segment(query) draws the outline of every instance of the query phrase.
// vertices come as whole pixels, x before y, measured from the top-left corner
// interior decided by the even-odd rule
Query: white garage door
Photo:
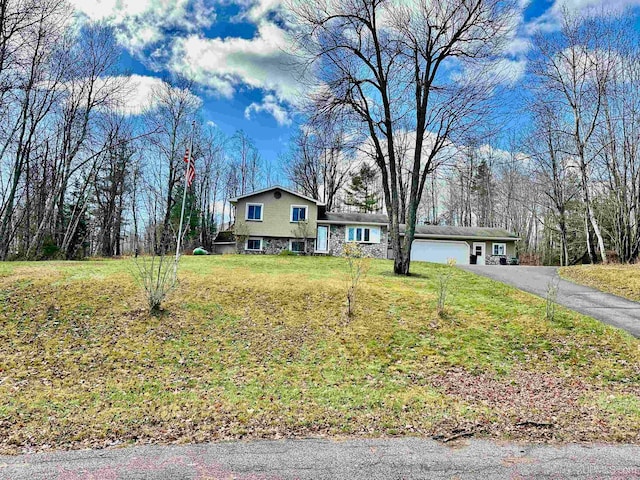
[[[466,242],[450,241],[424,240],[414,240],[411,251],[411,261],[422,261],[438,263],[447,263],[449,258],[454,258],[457,265],[465,265],[469,264],[470,251],[469,246]]]

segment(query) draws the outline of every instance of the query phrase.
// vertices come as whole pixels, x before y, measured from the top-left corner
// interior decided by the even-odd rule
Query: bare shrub
[[[139,256],[134,259],[136,270],[133,275],[144,290],[148,305],[150,314],[156,314],[160,312],[162,303],[168,294],[176,288],[177,284],[177,273],[178,259],[164,254],[159,255]]]
[[[560,277],[556,275],[551,279],[550,279],[547,285],[546,298],[546,319],[549,321],[553,321],[555,317],[555,313],[557,302],[557,297],[559,290]]]
[[[359,244],[351,242],[344,244],[343,251],[343,255],[347,262],[348,269],[347,288],[347,314],[348,318],[353,318],[358,288],[360,282],[367,274],[370,268],[370,258],[365,256]]]
[[[447,262],[447,266],[445,270],[438,275],[438,289],[437,312],[440,317],[444,316],[445,310],[445,305],[448,292],[449,283],[453,274],[453,268],[456,263],[455,259],[449,258]]]

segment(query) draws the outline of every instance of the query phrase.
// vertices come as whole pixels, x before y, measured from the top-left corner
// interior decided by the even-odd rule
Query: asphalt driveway
[[[231,479],[244,480],[326,480],[475,479],[595,479],[599,478],[640,479],[640,446],[624,445],[537,445],[473,440],[451,447],[430,440],[415,438],[381,439],[336,441],[320,439],[236,442],[178,446],[143,446],[115,449],[44,453],[12,457],[0,456],[0,480],[218,480]]]
[[[588,287],[580,285],[560,278],[557,299],[557,303],[571,309],[599,320],[605,323],[625,330],[634,336],[640,339],[640,303],[632,301]],[[527,266],[488,266],[471,265],[459,267],[471,272],[482,275],[536,295],[545,298],[549,284],[557,275],[557,267]]]

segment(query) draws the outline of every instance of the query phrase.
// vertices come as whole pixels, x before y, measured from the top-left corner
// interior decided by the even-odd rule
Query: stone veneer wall
[[[263,237],[263,249],[260,251],[249,251],[244,249],[244,244],[240,246],[239,252],[245,254],[259,255],[263,254],[276,255],[289,248],[289,238],[267,237]],[[314,239],[307,239],[307,252],[309,253],[313,252]]]
[[[388,240],[387,235],[387,228],[381,225],[380,243],[359,243],[366,257],[387,259]],[[346,225],[330,225],[329,254],[332,255],[338,256],[342,255],[343,248],[346,241]]]
[[[500,265],[500,259],[503,258],[507,259],[507,263],[508,265],[508,260],[506,255],[499,256],[493,255],[487,255],[485,259],[485,264],[488,265]]]

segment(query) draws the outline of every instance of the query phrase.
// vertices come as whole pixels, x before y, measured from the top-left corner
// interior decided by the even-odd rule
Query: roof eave
[[[422,238],[445,239],[462,239],[481,240],[504,241],[515,241],[520,240],[520,237],[504,237],[488,236],[466,235],[458,235],[436,234],[415,234],[413,238]],[[400,232],[400,236],[404,236],[404,232]]]
[[[247,194],[231,198],[229,200],[230,203],[237,203],[241,199],[246,198],[263,193],[274,190],[278,189],[286,192],[293,195],[307,200],[314,203],[318,206],[325,206],[325,203],[294,191],[276,184],[275,186],[270,187],[252,192]]]
[[[326,220],[318,219],[317,222],[319,224],[324,224],[347,225],[369,225],[384,226],[388,226],[388,222],[364,222],[354,221],[332,220]]]

